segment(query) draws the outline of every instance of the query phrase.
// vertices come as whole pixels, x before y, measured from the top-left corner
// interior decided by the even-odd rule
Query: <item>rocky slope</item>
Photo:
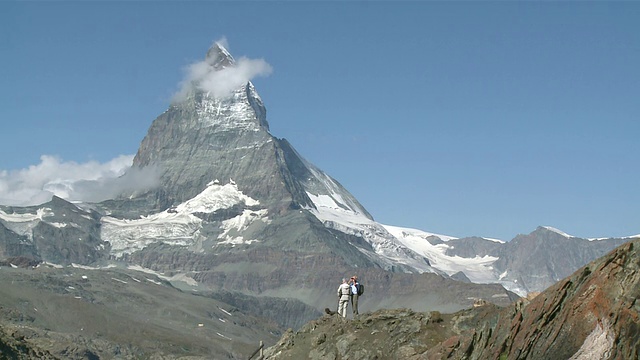
[[[83,267],[55,268],[42,265],[34,268],[14,268],[0,267],[0,359],[210,359],[215,358],[246,359],[258,345],[260,340],[271,344],[282,331],[281,327],[266,318],[254,317],[226,303],[203,296],[180,291],[155,275],[120,269],[97,270]]]
[[[288,331],[275,346],[266,349],[266,359],[513,359],[638,359],[640,352],[640,240],[636,240],[619,247],[612,252],[582,268],[531,300],[521,300],[505,308],[487,304],[448,315],[436,312],[420,313],[405,309],[383,310],[364,314],[354,320],[346,320],[334,315],[326,315],[305,325],[298,332]]]
[[[589,264],[534,298],[530,303],[520,302],[498,312],[468,333],[451,339],[426,353],[428,358],[485,359],[489,358],[524,359],[637,359],[640,355],[640,277],[640,241],[636,240],[620,247],[600,259]]]
[[[503,281],[511,281],[530,291],[541,291],[572,274],[577,269],[594,260],[603,256],[613,249],[630,240],[629,238],[621,239],[614,238],[593,240],[582,239],[566,235],[545,227],[540,227],[528,235],[519,235],[505,245],[498,254],[499,259],[492,265],[503,274]]]
[[[418,353],[423,352],[454,334],[447,325],[451,320],[451,315],[443,315],[437,312],[415,312],[409,309],[402,308],[391,310],[380,310],[370,313],[365,313],[353,320],[346,320],[337,315],[326,315],[305,325],[297,332],[290,331],[286,332],[277,344],[265,350],[265,359],[402,359],[406,359]]]

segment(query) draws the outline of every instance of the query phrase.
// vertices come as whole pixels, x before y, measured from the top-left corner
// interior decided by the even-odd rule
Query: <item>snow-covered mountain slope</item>
[[[222,186],[217,180],[209,183],[207,188],[195,197],[167,210],[132,220],[128,219],[120,219],[108,216],[102,218],[102,229],[101,236],[104,241],[108,241],[111,245],[111,255],[118,257],[140,250],[153,243],[162,243],[170,245],[190,247],[194,250],[199,250],[206,237],[201,233],[203,222],[200,216],[238,206],[242,209],[239,215],[223,220],[217,240],[217,244],[236,244],[243,243],[248,244],[260,240],[254,239],[245,239],[241,236],[232,236],[232,231],[240,232],[254,222],[259,221],[268,222],[266,209],[255,209],[260,205],[258,201],[247,196],[237,189],[237,185],[232,181]]]
[[[414,229],[380,224],[368,216],[363,215],[360,209],[343,202],[338,194],[316,195],[308,192],[308,196],[313,202],[314,208],[309,209],[326,227],[360,237],[372,245],[376,255],[384,259],[390,265],[402,265],[405,272],[433,272],[457,278],[461,274],[471,282],[481,284],[496,283],[522,296],[530,292],[543,290],[554,282],[566,276],[583,264],[600,256],[624,242],[637,237],[632,236],[619,239],[599,239],[607,243],[597,244],[591,241],[595,239],[579,239],[552,227],[541,227],[525,237],[528,241],[522,241],[522,246],[526,246],[529,241],[540,250],[537,259],[530,258],[532,251],[521,251],[521,246],[497,239],[476,237],[459,239],[451,236],[436,234]],[[548,268],[556,270],[552,272],[540,271]],[[571,265],[561,266],[560,261]],[[570,241],[562,243],[562,238]]]
[[[492,283],[496,282],[496,277],[492,265],[498,258],[494,256],[476,256],[472,258],[467,258],[455,255],[453,256],[447,254],[447,249],[452,248],[447,242],[456,238],[449,236],[430,233],[414,229],[383,225],[400,243],[414,252],[425,256],[429,261],[433,267],[449,275],[455,274],[459,272],[463,272],[469,280],[475,283]],[[436,241],[432,244],[429,240],[434,238],[441,241]]]
[[[548,226],[540,226],[552,232],[554,232],[567,238],[579,238],[577,237],[569,234],[561,230],[554,227]],[[611,239],[611,237],[602,237],[598,238],[588,238],[585,240],[592,241],[597,241],[602,240]],[[627,239],[631,240],[636,238],[640,238],[640,234],[636,234],[638,235],[628,236],[622,237],[622,239]]]
[[[358,208],[343,201],[342,197],[337,192],[325,195],[317,195],[307,192],[315,207],[307,209],[320,220],[327,227],[351,235],[362,238],[372,246],[376,255],[385,260],[389,267],[401,265],[404,271],[418,273],[427,272],[440,273],[437,269],[431,266],[427,257],[408,248],[382,225],[376,222],[366,215]],[[365,250],[361,248],[359,250],[364,252]]]
[[[488,257],[469,259],[446,255],[445,250],[448,246],[444,243],[433,245],[426,238],[433,237],[439,238],[440,242],[455,239],[454,237],[434,234],[414,229],[403,228],[381,224],[375,221],[369,216],[364,214],[361,208],[345,201],[339,192],[335,192],[323,195],[317,195],[307,191],[307,194],[314,204],[314,208],[308,208],[325,226],[342,232],[360,237],[371,244],[376,254],[386,259],[389,264],[401,264],[406,266],[406,271],[446,273],[450,275],[462,271],[471,276],[470,280],[477,282],[492,282],[495,278],[491,273],[490,265],[496,258]],[[327,181],[325,174],[317,170],[313,173],[317,178]]]
[[[395,265],[400,264],[404,266],[405,271],[418,273],[431,272],[451,276],[461,272],[473,283],[500,283],[508,289],[522,294],[527,292],[511,281],[503,281],[492,265],[499,257],[489,255],[466,257],[448,254],[447,250],[453,247],[446,242],[457,239],[451,236],[441,235],[413,229],[381,224],[361,214],[358,210],[340,202],[340,197],[327,195],[321,196],[315,196],[309,193],[316,209],[309,209],[325,226],[346,233],[361,237],[366,241],[371,244],[376,254],[386,260],[388,264]],[[505,243],[501,241],[493,239],[484,239],[492,242]]]
[[[51,209],[47,207],[41,207],[36,210],[35,213],[25,212],[27,213],[8,213],[0,209],[0,221],[10,230],[21,236],[24,236],[31,240],[32,238],[32,230],[39,222],[44,221],[45,217],[53,215],[53,213]]]

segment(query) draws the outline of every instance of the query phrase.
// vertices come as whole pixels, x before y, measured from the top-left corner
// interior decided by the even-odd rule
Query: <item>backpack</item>
[[[357,295],[359,296],[364,294],[364,285],[363,285],[359,283],[358,282],[357,291]]]

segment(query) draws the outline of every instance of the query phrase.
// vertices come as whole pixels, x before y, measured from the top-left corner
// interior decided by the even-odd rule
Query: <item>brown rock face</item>
[[[640,241],[636,240],[618,248],[604,257],[589,264],[536,297],[529,303],[521,301],[489,318],[481,325],[460,337],[452,339],[428,351],[424,358],[489,359],[637,359],[640,353],[640,304],[638,300],[640,293]]]

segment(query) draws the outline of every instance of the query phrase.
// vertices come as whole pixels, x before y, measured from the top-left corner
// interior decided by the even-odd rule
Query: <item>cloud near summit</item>
[[[245,57],[241,57],[231,66],[216,70],[206,59],[189,65],[185,68],[185,77],[180,84],[180,89],[173,97],[173,101],[183,101],[193,89],[211,93],[215,97],[221,98],[229,96],[235,90],[257,76],[268,76],[273,70],[271,66],[263,59],[250,59]],[[226,40],[222,39],[214,42],[226,47]]]
[[[143,169],[131,168],[134,155],[122,155],[104,163],[93,161],[82,163],[66,161],[52,155],[42,155],[39,164],[18,170],[0,170],[0,205],[21,206],[37,205],[50,201],[53,195],[72,201],[98,202],[114,198],[123,194],[129,194],[155,187],[159,182],[159,174],[156,168],[148,167]],[[185,99],[192,90],[208,91],[215,97],[225,97],[257,76],[267,76],[272,72],[272,68],[264,59],[251,59],[242,56],[231,66],[216,70],[212,64],[211,58],[188,65],[185,70],[185,77],[180,84],[180,90],[172,99],[179,101]],[[214,42],[226,49],[227,43],[224,38]]]
[[[93,161],[78,163],[71,161],[66,162],[54,156],[42,155],[40,164],[31,166],[27,168],[13,171],[0,170],[0,204],[5,205],[22,206],[37,205],[50,201],[53,195],[72,201],[98,202],[116,197],[123,193],[128,193],[151,188],[157,185],[159,176],[153,168],[138,169],[132,168],[133,155],[122,155],[104,163]]]

